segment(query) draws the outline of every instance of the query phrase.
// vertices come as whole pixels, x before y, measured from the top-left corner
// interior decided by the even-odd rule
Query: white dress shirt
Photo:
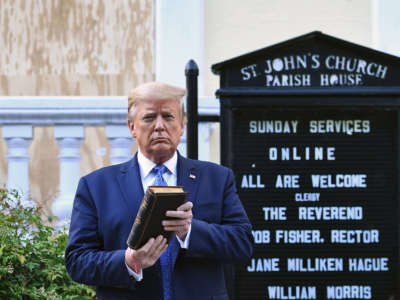
[[[139,149],[137,155],[140,172],[141,179],[144,193],[145,191],[146,193],[147,187],[153,185],[156,178],[156,175],[152,170],[156,164],[144,156]],[[168,186],[177,186],[177,152],[175,151],[174,156],[163,164],[168,170],[162,176],[166,182]],[[189,245],[189,241],[191,230],[191,225],[188,232],[188,234],[183,242],[179,237],[175,235],[182,249],[188,249]],[[142,270],[139,271],[139,273],[135,273],[128,265],[126,265],[129,273],[131,275],[138,281],[142,280],[143,276]]]

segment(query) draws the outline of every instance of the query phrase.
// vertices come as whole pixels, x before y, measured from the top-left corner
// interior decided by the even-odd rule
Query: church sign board
[[[400,58],[370,49],[317,32],[313,32],[291,40],[213,65],[211,70],[220,76],[220,88],[217,93],[221,103],[221,162],[234,170],[239,195],[253,226],[254,252],[250,261],[236,269],[234,294],[236,300],[267,299],[396,299],[399,295],[399,156]]]

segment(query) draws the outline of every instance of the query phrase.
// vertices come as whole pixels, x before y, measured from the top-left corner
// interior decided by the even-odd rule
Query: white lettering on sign
[[[275,241],[278,245],[280,243],[289,244],[303,244],[320,243],[324,243],[324,239],[320,237],[320,231],[318,230],[279,230],[279,229],[275,231]]]
[[[315,202],[319,201],[320,197],[320,193],[295,193],[295,201],[298,202]]]
[[[348,244],[364,244],[379,243],[379,230],[375,229],[370,230],[331,230],[331,243]]]
[[[275,188],[300,188],[299,182],[299,175],[277,175],[276,181],[275,184]]]
[[[362,74],[321,74],[320,77],[320,86],[358,86],[363,84],[362,78]]]
[[[342,286],[327,286],[326,289],[326,295],[327,299],[372,299],[372,290],[371,286],[348,285],[344,285]]]
[[[269,244],[270,242],[270,231],[268,230],[252,230],[252,233],[255,245],[256,244]]]
[[[264,215],[264,219],[267,220],[287,220],[286,213],[286,211],[287,207],[263,207]]]
[[[365,84],[364,76],[371,77],[384,80],[388,73],[388,66],[359,58],[343,56],[331,54],[323,58],[319,54],[311,53],[305,54],[296,54],[273,58],[265,60],[265,65],[251,64],[240,68],[241,80],[246,81],[259,77],[263,71],[265,78],[265,86],[270,87],[304,87],[311,86],[311,83],[318,84],[318,79],[320,87],[339,86],[360,86]],[[329,73],[322,73],[327,69]],[[320,70],[320,72],[312,72],[315,70]]]
[[[276,75],[266,75],[265,85],[268,87],[298,87],[311,86],[311,75],[309,74],[280,74]]]
[[[317,258],[309,258],[305,259],[301,258],[287,258],[287,271],[290,272],[339,272],[343,271],[343,258],[321,258],[315,257]]]
[[[316,291],[316,287],[314,286],[286,286],[288,287],[282,286],[268,286],[268,299],[317,299]]]
[[[247,265],[247,271],[250,272],[276,272],[280,271],[279,263],[280,259],[278,258],[260,258],[256,259],[252,258],[248,267]]]
[[[265,74],[270,74],[273,72],[289,71],[293,70],[306,69],[310,67],[313,69],[317,69],[320,67],[319,54],[315,54],[307,53],[309,54],[297,55],[293,55],[287,56],[280,58],[276,58],[272,60],[270,59],[266,60],[266,66],[265,71],[264,69]]]
[[[352,135],[354,133],[370,133],[370,120],[309,120],[309,133],[344,133],[348,135]]]
[[[286,133],[297,133],[297,129],[298,121],[296,120],[285,121],[277,120],[251,120],[249,123],[249,132],[252,133],[279,133],[277,134]]]
[[[301,205],[298,209],[298,219],[301,220],[363,220],[363,208],[358,206],[354,207],[340,207],[336,206],[330,207],[303,207]]]
[[[372,76],[377,78],[384,79],[386,75],[388,67],[377,64],[373,62],[368,62],[362,59],[352,58],[347,57],[343,56],[338,56],[330,55],[325,58],[325,65],[327,69],[334,70],[339,70],[343,71],[360,73],[360,74]]]
[[[375,271],[373,272],[384,271],[389,271],[389,265],[388,267],[389,258],[387,257],[378,257],[376,258],[350,258],[348,259],[348,263],[349,271],[364,272],[368,272]]]
[[[255,175],[255,179],[254,180],[253,175],[249,174],[250,175],[243,175],[242,177],[241,188],[245,189],[264,188],[265,188],[265,186],[261,181],[261,175]]]
[[[278,159],[283,161],[288,160],[335,160],[335,147],[304,147],[302,156],[299,154],[300,152],[297,147],[270,147],[268,150],[268,158],[273,161]]]
[[[312,187],[317,188],[367,188],[367,174],[343,174],[331,175],[311,174]]]
[[[256,69],[257,65],[255,64],[254,64],[241,68],[242,80],[249,80],[249,79],[257,77],[257,74]]]

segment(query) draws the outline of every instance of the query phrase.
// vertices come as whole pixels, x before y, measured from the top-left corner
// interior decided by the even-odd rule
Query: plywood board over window
[[[153,79],[153,49],[154,45],[153,10],[153,1],[147,0],[115,1],[100,0],[96,1],[74,1],[70,0],[56,1],[45,0],[33,1],[23,1],[3,0],[0,7],[0,26],[2,30],[0,37],[0,96],[86,96],[127,95],[132,88],[139,84]],[[58,180],[48,181],[41,175],[45,169],[46,177],[58,178],[58,162],[53,149],[57,149],[52,128],[42,127],[34,129],[34,139],[29,150],[31,156],[29,173],[31,197],[37,202],[50,204],[57,193]],[[91,142],[82,144],[82,170],[86,173],[109,163],[108,159],[92,153],[109,153],[103,127],[86,131]],[[5,157],[7,149],[1,140],[0,159],[0,182],[3,186],[7,179],[7,163]],[[106,150],[97,151],[99,145]]]

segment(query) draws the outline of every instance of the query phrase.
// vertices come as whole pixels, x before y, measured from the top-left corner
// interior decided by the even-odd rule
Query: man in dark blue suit
[[[79,183],[74,201],[66,257],[66,268],[73,280],[96,287],[98,299],[162,299],[166,300],[209,299],[228,299],[224,276],[224,263],[239,263],[249,261],[252,251],[251,225],[236,192],[233,173],[230,169],[211,163],[187,159],[181,156],[176,150],[185,127],[185,117],[183,107],[184,90],[167,84],[152,82],[138,87],[130,94],[128,102],[128,126],[131,133],[138,143],[138,153],[129,162],[100,169],[82,178]],[[166,185],[180,185],[188,194],[188,201],[175,211],[168,211],[166,216],[174,218],[162,221],[165,230],[174,232],[174,236],[168,246],[163,236],[151,238],[142,248],[135,250],[126,247],[126,242],[146,187],[160,183]]]

